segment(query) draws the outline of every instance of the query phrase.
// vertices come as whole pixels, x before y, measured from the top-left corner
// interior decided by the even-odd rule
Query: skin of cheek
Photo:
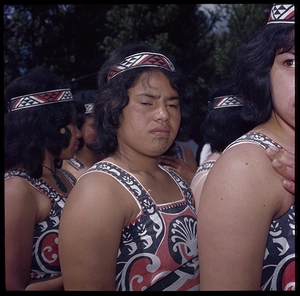
[[[282,57],[276,56],[274,63],[270,71],[270,77],[271,91],[273,102],[274,109],[278,115],[290,125],[295,128],[295,72],[283,66],[281,61]]]
[[[86,144],[91,144],[95,141],[96,137],[96,133],[95,129],[91,126],[86,124],[84,124],[81,129],[82,136]]]

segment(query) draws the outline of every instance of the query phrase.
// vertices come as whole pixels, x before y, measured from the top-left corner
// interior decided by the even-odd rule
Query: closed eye
[[[169,106],[169,107],[177,109],[179,106],[179,104],[170,104],[166,105]]]
[[[143,102],[140,104],[148,106],[153,105],[152,103],[148,102]]]

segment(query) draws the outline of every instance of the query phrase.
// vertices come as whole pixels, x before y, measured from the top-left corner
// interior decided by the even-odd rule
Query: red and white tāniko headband
[[[35,93],[30,94],[12,98],[9,103],[9,112],[29,108],[50,104],[69,101],[74,101],[73,96],[70,90],[71,89],[56,89],[58,90],[53,90]]]
[[[175,68],[172,62],[165,56],[159,53],[145,52],[140,52],[142,53],[137,53],[124,58],[121,62],[111,68],[108,74],[107,79],[109,81],[117,75],[131,69],[142,67],[156,67],[165,69],[172,72],[175,72]]]
[[[239,107],[244,105],[243,100],[243,96],[239,95],[224,95],[226,96],[222,96],[216,97],[211,101],[208,102],[208,109],[211,110],[223,108],[232,107]]]
[[[273,6],[270,12],[270,13],[267,25],[268,24],[294,24],[295,22],[295,8],[294,4],[273,4]]]

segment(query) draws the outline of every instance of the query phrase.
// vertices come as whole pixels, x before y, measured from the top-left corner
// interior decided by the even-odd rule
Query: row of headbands
[[[59,102],[74,101],[73,96],[70,90],[71,89],[56,89],[58,90],[53,90],[36,93],[21,96],[12,98],[10,101],[8,109],[9,112],[12,111],[20,110],[33,107],[49,104],[57,103]]]
[[[142,53],[137,53],[124,58],[121,62],[116,65],[113,66],[110,70],[107,77],[108,82],[113,78],[119,74],[131,69],[142,67],[156,67],[165,69],[172,72],[175,72],[175,68],[172,62],[165,56],[159,53],[145,52],[140,52]]]
[[[212,110],[217,109],[231,107],[239,107],[244,105],[243,101],[243,97],[240,95],[225,95],[227,96],[222,96],[216,97],[211,101],[208,102],[208,110]]]
[[[175,68],[171,61],[165,56],[159,53],[141,52],[129,56],[119,63],[111,68],[106,79],[109,81],[119,74],[131,69],[142,67],[156,67],[165,69],[172,72],[175,72]],[[69,101],[74,101],[72,94],[70,89],[59,89],[57,90],[53,90],[26,95],[13,98],[10,100],[8,111],[22,110],[23,109],[42,105],[43,104],[48,104]],[[271,10],[268,22],[267,24],[282,23],[294,23],[294,4],[274,4]],[[214,109],[224,107],[228,107],[236,106],[241,106],[242,103],[237,96],[216,97],[212,103],[211,103]],[[86,106],[86,113],[91,113],[92,106]],[[232,99],[236,98],[235,101]]]

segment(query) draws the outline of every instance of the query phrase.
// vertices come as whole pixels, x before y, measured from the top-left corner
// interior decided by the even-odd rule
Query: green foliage
[[[258,29],[266,24],[272,4],[220,4],[218,9],[224,10],[225,14],[228,19],[228,23],[227,24],[228,30],[217,36],[215,43],[215,50],[214,54],[215,60],[214,66],[215,68],[215,78],[219,81],[231,78],[233,78],[235,74],[235,57],[237,48],[244,42],[250,39]]]

